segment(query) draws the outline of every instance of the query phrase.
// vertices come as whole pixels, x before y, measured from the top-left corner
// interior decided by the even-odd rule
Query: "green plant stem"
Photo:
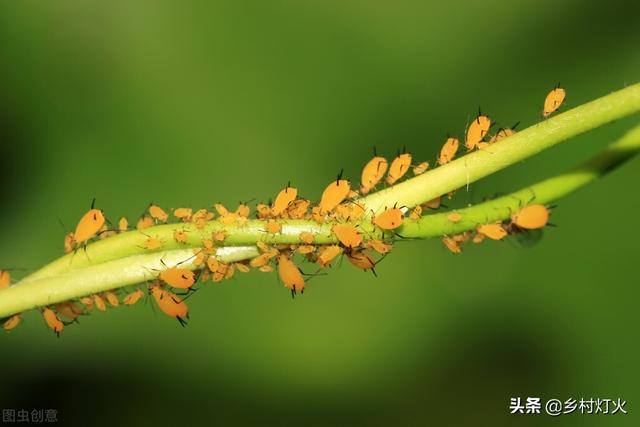
[[[447,219],[448,213],[427,215],[416,221],[407,220],[397,231],[400,236],[411,238],[423,238],[454,234],[475,229],[478,225],[489,222],[506,220],[525,203],[548,203],[582,187],[615,169],[640,151],[640,126],[637,126],[605,150],[584,163],[561,174],[520,190],[509,195],[468,208],[457,210],[463,218],[459,223],[453,223]],[[190,260],[193,256],[193,248],[184,248],[145,254],[136,254],[94,265],[69,271],[50,277],[32,278],[0,292],[0,318],[26,310],[120,287],[131,285],[153,279],[163,267],[162,263],[172,266],[182,261],[181,267],[193,269],[197,268]],[[223,261],[232,262],[255,257],[259,254],[255,246],[229,246],[218,249],[217,256]],[[297,237],[298,230],[325,229],[312,222],[296,221],[296,231],[286,235],[287,239]],[[324,236],[322,243],[327,243]]]
[[[189,249],[175,250],[127,257],[91,266],[55,276],[33,280],[0,291],[0,318],[27,310],[49,305],[79,297],[152,280],[157,277],[159,271],[166,268],[163,263],[169,266],[173,266],[181,262],[180,267],[192,269],[197,268],[190,259],[194,253]],[[222,261],[233,262],[257,256],[259,251],[254,247],[229,247],[219,249],[217,255]]]
[[[297,220],[278,221],[284,226],[281,233],[269,234],[264,231],[265,221],[253,220],[242,226],[222,224],[213,220],[200,229],[185,223],[160,225],[140,231],[130,231],[87,245],[86,249],[62,257],[39,270],[8,289],[0,290],[0,318],[25,310],[140,282],[155,277],[154,269],[160,269],[163,261],[168,264],[182,262],[189,268],[197,268],[188,260],[202,244],[202,238],[210,237],[212,232],[224,229],[228,235],[218,253],[222,261],[234,261],[254,257],[259,253],[254,245],[259,241],[272,244],[300,244],[299,234],[304,231],[316,234],[315,244],[335,243],[336,239],[331,232],[331,224],[317,224],[311,221]],[[561,141],[640,110],[640,84],[636,84],[528,128],[485,149],[465,156],[451,163],[361,199],[367,208],[374,211],[395,204],[413,206],[423,203],[521,160]],[[637,152],[640,139],[640,128],[635,128],[618,142],[590,161],[557,177],[551,178],[507,196],[459,211],[464,219],[454,224],[447,220],[447,214],[428,215],[415,222],[407,221],[398,231],[399,235],[412,238],[432,237],[458,233],[476,228],[479,224],[506,219],[523,204],[533,200],[537,203],[548,203],[590,182],[611,170]],[[367,238],[378,238],[381,232],[375,230],[368,218],[356,224]],[[164,247],[152,252],[141,247],[150,236],[164,241]],[[189,236],[186,244],[177,243],[173,238],[173,232],[180,229],[187,231]]]
[[[582,105],[543,121],[489,146],[485,149],[473,152],[443,166],[432,169],[419,176],[375,193],[360,200],[371,211],[375,212],[394,205],[411,207],[424,203],[449,192],[467,185],[484,177],[533,155],[547,148],[610,122],[640,111],[640,84],[634,84],[623,89]]]

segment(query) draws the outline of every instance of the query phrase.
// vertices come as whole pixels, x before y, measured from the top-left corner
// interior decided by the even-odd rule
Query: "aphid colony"
[[[370,217],[377,236],[365,233],[349,223],[363,218],[366,209],[356,201],[360,195],[365,195],[381,184],[394,185],[411,170],[417,176],[429,169],[429,162],[414,163],[410,153],[400,153],[389,163],[386,158],[377,155],[374,149],[374,156],[362,169],[359,191],[353,190],[350,181],[342,178],[342,172],[324,190],[317,205],[313,206],[310,200],[298,197],[298,190],[289,184],[279,192],[272,203],[256,205],[255,216],[264,221],[264,232],[271,235],[281,232],[281,219],[306,219],[329,224],[338,243],[322,245],[314,244],[316,236],[308,232],[299,233],[300,245],[269,245],[258,240],[259,256],[242,262],[226,263],[216,257],[216,245],[224,242],[228,232],[220,229],[201,239],[202,247],[195,249],[192,257],[171,267],[164,264],[153,281],[126,294],[120,289],[87,296],[41,308],[41,312],[46,325],[58,335],[70,323],[94,310],[106,311],[108,307],[129,306],[151,297],[161,312],[176,319],[184,326],[189,316],[189,310],[185,300],[191,296],[196,283],[209,281],[218,282],[232,278],[236,271],[247,273],[252,268],[265,272],[278,271],[278,277],[293,296],[304,291],[307,280],[317,274],[304,274],[293,259],[295,254],[308,263],[317,265],[318,270],[328,267],[343,255],[354,266],[365,271],[371,270],[375,276],[375,265],[392,250],[392,238],[400,237],[393,232],[406,221],[418,221],[426,210],[437,210],[441,204],[440,197],[406,211],[393,205]],[[501,240],[511,234],[541,229],[548,224],[550,210],[545,206],[537,204],[525,206],[514,213],[508,221],[482,224],[476,230],[442,238],[444,245],[453,253],[460,253],[464,242],[481,243],[484,239]],[[223,225],[244,226],[249,219],[252,210],[245,202],[232,211],[221,204],[212,205],[215,211],[182,207],[167,211],[152,203],[134,226],[139,231],[159,224],[173,222],[191,223],[201,231],[209,221],[216,220]],[[90,208],[80,219],[74,231],[66,234],[63,243],[65,253],[75,252],[94,239],[102,239],[131,230],[127,218],[120,218],[116,227],[109,228],[103,211],[94,207],[95,199]],[[469,150],[482,149],[515,133],[516,124],[508,128],[501,128],[488,139],[492,119],[479,112],[466,129],[465,147]],[[447,137],[437,159],[437,165],[444,165],[453,160],[459,148],[459,139]],[[542,116],[547,117],[559,108],[565,97],[565,91],[558,86],[547,95]],[[165,242],[147,234],[140,248],[151,251],[162,249]],[[3,329],[10,332],[23,320],[20,313],[3,320]],[[177,243],[186,244],[190,236],[186,229],[176,229],[172,237]],[[10,270],[0,270],[0,289],[9,287],[11,282]],[[465,219],[461,214],[454,211],[447,215],[447,220],[455,224]],[[179,265],[189,261],[197,268],[195,272]]]

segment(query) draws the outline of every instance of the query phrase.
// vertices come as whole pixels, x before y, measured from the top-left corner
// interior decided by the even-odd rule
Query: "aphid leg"
[[[183,319],[179,316],[176,316],[176,318],[182,327],[185,327],[187,325],[187,321]]]

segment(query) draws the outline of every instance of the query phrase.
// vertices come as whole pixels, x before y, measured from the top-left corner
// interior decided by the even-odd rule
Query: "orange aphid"
[[[371,256],[366,253],[362,251],[356,251],[354,252],[346,253],[348,260],[355,266],[363,270],[370,270],[376,275],[374,268],[375,266],[375,262]]]
[[[423,162],[413,167],[413,171],[414,175],[419,175],[425,172],[429,167],[429,163],[427,162]]]
[[[407,153],[404,153],[397,156],[392,162],[389,168],[388,174],[386,180],[387,184],[392,185],[406,174],[411,164],[412,158],[411,154]]]
[[[343,249],[339,246],[335,245],[331,245],[329,246],[322,246],[319,251],[319,255],[317,261],[322,267],[325,267],[331,263],[335,257],[342,253]]]
[[[171,286],[171,287],[185,289],[191,288],[195,282],[195,273],[189,269],[176,267],[172,267],[161,271],[159,274],[159,279]]]
[[[266,223],[265,228],[268,233],[272,233],[273,234],[278,233],[282,230],[282,225],[274,221],[271,220]]]
[[[183,327],[186,323],[185,318],[188,318],[188,307],[185,302],[176,295],[166,290],[161,289],[159,285],[153,285],[150,289],[151,293],[159,308],[167,315],[171,317],[175,317]]]
[[[59,334],[64,328],[64,324],[52,310],[48,308],[43,308],[42,314],[47,325],[51,329],[59,336]]]
[[[116,307],[119,306],[119,300],[116,294],[112,291],[109,291],[105,293],[105,296],[107,300],[112,307]]]
[[[467,130],[465,146],[470,151],[478,147],[478,144],[480,144],[488,132],[491,125],[491,121],[488,117],[483,115],[479,112],[478,116],[471,122]]]
[[[486,235],[480,233],[476,233],[472,240],[472,241],[474,244],[478,244],[485,240]]]
[[[266,265],[273,256],[271,256],[267,253],[264,253],[252,259],[251,258],[250,265],[251,267],[258,268],[263,266]]]
[[[392,230],[397,228],[401,226],[403,222],[404,218],[403,214],[401,210],[397,208],[389,208],[380,214],[374,217],[373,222],[375,225],[384,230]]]
[[[264,242],[260,241],[257,241],[256,244],[260,251],[266,253],[273,253],[278,254],[278,252],[276,248],[270,246]]]
[[[312,208],[312,219],[316,222],[320,224],[321,224],[326,220],[325,215],[321,210],[319,206],[316,206]]]
[[[455,254],[458,254],[462,252],[462,249],[457,241],[450,237],[446,236],[442,238],[442,241],[446,248],[450,251]]]
[[[458,243],[464,243],[468,241],[471,237],[473,233],[470,231],[465,231],[465,232],[451,236],[453,240],[457,242]]]
[[[524,229],[539,229],[544,227],[547,225],[549,218],[549,209],[543,205],[537,204],[539,205],[530,205],[525,207],[512,216],[512,222],[518,227]]]
[[[214,244],[212,239],[207,238],[203,238],[202,241],[203,247],[203,251],[207,254],[212,254],[216,252],[216,248]]]
[[[64,317],[72,321],[78,317],[83,314],[82,310],[75,302],[70,301],[59,303],[54,305],[59,315]]]
[[[247,218],[250,214],[250,207],[245,203],[240,203],[238,207],[236,209],[235,214],[242,218]]]
[[[187,242],[188,236],[185,230],[175,230],[173,236],[176,241],[176,242],[184,244],[188,243]]]
[[[375,156],[365,166],[362,171],[361,178],[360,190],[362,194],[366,194],[372,190],[380,181],[384,176],[388,168],[388,163],[385,157]]]
[[[544,102],[543,113],[543,117],[547,117],[558,109],[562,104],[565,98],[566,94],[565,90],[557,85],[551,92],[549,92]]]
[[[298,253],[303,254],[309,254],[315,251],[315,246],[311,245],[301,245],[296,248],[296,249]]]
[[[297,199],[290,203],[289,208],[288,206],[287,212],[290,218],[295,219],[300,219],[304,218],[310,205],[310,201],[305,199]]]
[[[238,271],[243,273],[247,273],[250,271],[250,267],[247,264],[239,262],[236,262],[234,265]]]
[[[220,267],[220,263],[217,259],[217,258],[212,256],[208,258],[207,263],[208,269],[209,267],[210,272],[214,273],[218,271]]]
[[[439,165],[443,165],[450,162],[455,156],[458,150],[459,146],[459,140],[456,138],[449,137],[445,142],[440,151],[438,162]]]
[[[264,219],[269,217],[271,212],[271,210],[269,206],[265,204],[258,204],[256,207],[257,217],[261,219]]]
[[[163,209],[156,205],[151,205],[148,210],[151,217],[158,221],[165,222],[167,221],[169,216]]]
[[[123,304],[128,306],[136,304],[138,301],[144,297],[144,293],[141,289],[137,289],[137,290],[126,295],[123,300]]]
[[[349,181],[341,179],[342,171],[336,180],[327,186],[322,195],[319,205],[319,214],[333,211],[339,204],[347,198],[351,190]]]
[[[373,249],[380,254],[385,254],[390,252],[392,248],[392,244],[387,244],[380,240],[375,239],[369,241],[365,243],[365,247]]]
[[[332,229],[332,231],[343,245],[348,248],[353,248],[359,246],[362,242],[362,237],[355,227],[347,224],[336,224]]]
[[[118,231],[121,232],[126,232],[128,229],[129,224],[127,218],[125,217],[121,217],[118,222]]]
[[[276,197],[271,210],[271,214],[274,216],[278,216],[282,214],[296,198],[298,190],[295,188],[288,185],[285,189],[281,190]]]
[[[507,236],[507,232],[504,228],[501,223],[494,223],[492,224],[486,224],[480,225],[477,229],[478,233],[480,233],[491,239],[496,240],[500,240]]]
[[[313,234],[308,232],[301,232],[299,235],[300,240],[307,244],[311,244],[313,243],[315,238]]]
[[[264,265],[260,267],[259,266],[259,271],[267,273],[269,273],[273,272],[273,267],[270,265]]]
[[[151,217],[147,215],[143,215],[138,221],[136,225],[136,229],[140,230],[143,229],[148,228],[154,225],[154,219]]]
[[[494,143],[499,141],[503,139],[516,133],[515,128],[518,126],[519,122],[518,122],[512,126],[510,127],[512,128],[500,128],[495,135],[491,137],[489,141],[490,143]]]
[[[195,224],[198,229],[202,229],[206,224],[206,222],[214,218],[214,214],[205,209],[201,209],[192,214],[191,221]],[[226,218],[227,222],[231,216],[231,221],[226,223],[230,223],[234,221],[237,216],[234,214],[229,214],[230,216],[224,216],[220,219],[224,223]]]
[[[304,277],[294,262],[284,255],[280,255],[278,258],[278,273],[280,278],[286,287],[292,290],[293,293],[304,290],[305,284]]]
[[[71,232],[67,233],[64,237],[64,242],[63,244],[65,253],[69,253],[73,251],[74,237],[73,233]]]
[[[21,322],[22,318],[20,314],[16,314],[6,320],[3,324],[3,329],[8,332],[9,331],[13,330]]]
[[[194,249],[194,255],[195,255],[192,262],[194,266],[198,267],[202,265],[206,261],[208,257],[207,253],[203,250],[199,249]]]
[[[417,220],[421,217],[423,209],[422,210],[422,206],[418,205],[414,207],[414,208],[409,215],[410,219],[418,221]]]
[[[462,216],[460,213],[456,212],[453,212],[448,215],[447,216],[447,220],[451,222],[456,223],[462,220]]]
[[[229,211],[228,210],[224,205],[220,204],[215,204],[214,207],[220,216],[219,221],[224,224],[227,225],[234,223],[238,219],[238,215]]]
[[[93,200],[90,210],[82,216],[76,227],[74,234],[74,241],[77,245],[85,242],[96,236],[105,223],[105,218],[103,212],[99,209],[95,209],[94,206],[95,199]]]
[[[221,242],[225,240],[228,234],[227,233],[225,230],[220,230],[212,232],[212,237],[214,241],[219,241]]]
[[[0,289],[7,288],[10,286],[11,282],[11,275],[9,271],[10,270],[0,270]]]
[[[88,297],[84,297],[80,298],[80,302],[85,305],[88,311],[92,311],[92,310],[94,306],[94,300],[90,297],[86,296]]]
[[[213,206],[221,217],[223,217],[231,215],[231,212],[223,205],[219,203],[218,204],[214,204]]]
[[[94,295],[93,298],[95,306],[98,310],[103,311],[103,312],[106,311],[106,305],[103,299],[98,295]]]
[[[153,250],[161,248],[163,246],[163,242],[158,239],[150,237],[148,237],[143,244],[142,248],[149,250]]]
[[[184,221],[188,221],[191,219],[192,213],[192,208],[187,208],[183,207],[181,208],[177,208],[173,210],[173,214],[175,217]]]

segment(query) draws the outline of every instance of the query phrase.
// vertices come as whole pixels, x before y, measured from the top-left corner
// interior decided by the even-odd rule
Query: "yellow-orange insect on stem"
[[[91,204],[91,209],[82,216],[77,225],[74,234],[74,241],[76,245],[83,243],[95,237],[105,223],[105,217],[102,211],[99,209],[94,208],[95,198]]]
[[[278,273],[281,280],[287,288],[291,289],[292,293],[299,292],[297,291],[303,292],[305,285],[304,277],[294,262],[285,255],[278,255]]]
[[[375,156],[366,164],[362,171],[360,190],[362,194],[367,194],[381,181],[388,168],[388,163],[385,157]]]
[[[538,204],[539,205],[530,205],[525,207],[512,216],[512,223],[518,227],[524,229],[539,229],[544,227],[547,225],[549,218],[549,210],[546,206]]]
[[[18,326],[22,319],[22,318],[21,314],[17,314],[7,319],[3,324],[3,329],[8,332],[12,330],[16,327]]]
[[[150,291],[156,303],[162,312],[169,316],[177,319],[183,327],[186,325],[186,320],[189,312],[188,307],[185,302],[176,295],[156,285],[151,286]]]
[[[478,232],[493,240],[501,240],[506,237],[508,233],[504,228],[501,223],[494,223],[492,224],[484,224],[480,225],[477,229]]]
[[[358,246],[362,243],[362,237],[355,227],[348,224],[337,224],[331,229],[341,243],[348,248],[354,248]]]
[[[276,197],[271,210],[271,214],[274,216],[278,216],[282,214],[288,207],[290,203],[291,203],[296,199],[298,190],[295,188],[288,185],[285,189],[281,190]]]
[[[403,222],[404,218],[403,214],[401,210],[397,208],[389,208],[384,211],[380,214],[374,217],[373,222],[375,225],[384,230],[392,230],[397,228],[401,226]]]
[[[404,153],[397,156],[392,162],[389,168],[389,171],[386,180],[387,184],[392,185],[406,174],[409,169],[411,165],[412,157],[410,153]]]
[[[458,150],[459,146],[459,140],[456,138],[449,137],[445,142],[440,151],[438,162],[439,165],[443,165],[450,162],[455,156]]]
[[[336,180],[327,186],[322,195],[319,205],[320,214],[330,212],[343,201],[347,198],[351,190],[350,184],[348,180],[341,179],[342,171]]]
[[[471,122],[467,130],[465,145],[468,150],[470,151],[478,147],[488,132],[491,126],[491,121],[488,116],[481,115],[480,111],[478,116]]]
[[[549,92],[545,99],[544,103],[543,112],[543,117],[547,118],[551,114],[559,109],[563,102],[566,96],[565,90],[557,85],[553,90]]]
[[[52,330],[59,336],[60,332],[64,329],[64,324],[52,310],[46,307],[42,310],[42,314],[47,325]]]

